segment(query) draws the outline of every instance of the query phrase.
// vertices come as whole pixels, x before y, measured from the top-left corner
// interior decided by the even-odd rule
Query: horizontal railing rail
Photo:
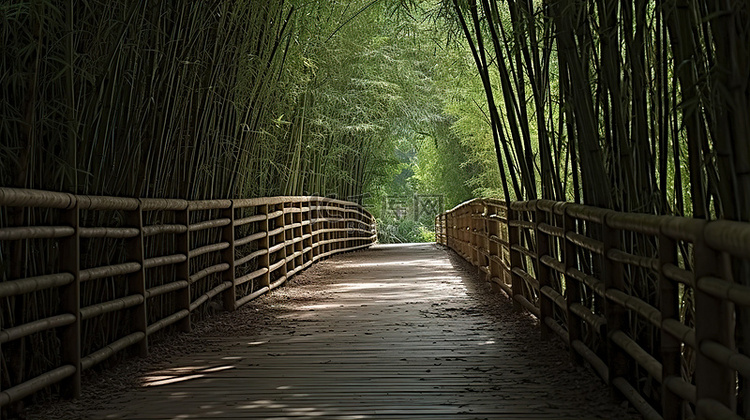
[[[540,200],[506,204],[500,201],[476,199],[462,204],[436,217],[436,241],[451,248],[485,274],[492,283],[512,298],[516,307],[526,309],[539,319],[542,337],[558,336],[567,344],[574,362],[588,364],[609,385],[627,399],[647,418],[741,418],[738,402],[750,376],[750,357],[735,344],[736,322],[750,307],[750,287],[732,277],[738,266],[746,267],[750,258],[750,223],[715,221],[617,212],[578,204]]]
[[[211,310],[210,301],[220,297],[223,310],[231,311],[284,283],[289,278],[324,257],[368,247],[376,241],[375,218],[357,203],[319,197],[270,197],[243,199],[190,201],[175,199],[101,197],[22,189],[0,188],[0,211],[5,213],[0,220],[0,262],[5,268],[0,286],[0,298],[6,307],[0,319],[0,347],[4,361],[0,366],[9,366],[29,355],[38,365],[43,357],[19,342],[25,338],[57,350],[42,373],[23,378],[0,390],[0,408],[19,400],[53,384],[62,382],[61,391],[70,397],[80,394],[81,373],[123,350],[135,346],[141,355],[147,354],[150,336],[174,324],[183,332],[191,329],[191,314]],[[97,324],[117,324],[117,331],[97,330]],[[30,260],[41,268],[23,267]],[[47,301],[48,307],[30,308]],[[43,219],[46,226],[33,223]]]

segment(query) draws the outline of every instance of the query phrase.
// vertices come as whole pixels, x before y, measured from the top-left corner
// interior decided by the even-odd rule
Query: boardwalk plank
[[[207,332],[204,351],[176,356],[167,366],[156,368],[139,378],[140,387],[100,404],[98,409],[85,415],[99,419],[196,419],[200,418],[289,419],[312,418],[337,419],[452,419],[630,417],[634,415],[609,398],[606,389],[589,371],[569,366],[565,355],[550,359],[536,353],[560,351],[559,345],[541,342],[528,317],[510,312],[511,305],[496,297],[488,300],[489,287],[450,258],[448,252],[430,244],[402,246],[377,246],[370,250],[339,256],[319,263],[282,288],[227,317],[232,322],[245,319],[253,328],[235,335]],[[273,317],[255,318],[252,314],[261,304],[273,308]],[[602,391],[592,396],[590,382],[597,382]]]

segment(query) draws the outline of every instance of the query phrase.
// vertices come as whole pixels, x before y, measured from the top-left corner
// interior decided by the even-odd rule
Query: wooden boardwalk
[[[142,386],[108,401],[100,401],[96,412],[85,413],[92,418],[190,419],[215,418],[272,419],[322,418],[331,419],[406,419],[587,418],[629,418],[633,414],[608,396],[605,386],[585,369],[570,366],[560,344],[540,342],[529,317],[510,311],[510,304],[500,296],[491,295],[488,285],[469,272],[446,251],[432,244],[395,246],[376,246],[369,250],[342,255],[323,261],[294,279],[289,284],[225,317],[249,322],[260,305],[272,305],[271,317],[266,316],[266,325],[238,336],[221,332],[208,335],[205,351],[173,357],[168,368],[154,371],[140,378]]]

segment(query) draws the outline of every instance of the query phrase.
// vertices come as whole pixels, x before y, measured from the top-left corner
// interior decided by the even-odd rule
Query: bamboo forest
[[[598,386],[632,407],[621,418],[750,418],[750,148],[750,2],[738,0],[210,0],[206,1],[6,0],[0,1],[0,345],[0,418],[36,418],[30,408],[81,394],[81,369],[100,373],[212,318],[216,312],[231,313],[318,261],[340,253],[394,244],[435,243],[467,261],[516,310],[531,313],[544,341],[558,335],[571,363],[585,366],[601,379]],[[558,411],[563,417],[595,414]]]

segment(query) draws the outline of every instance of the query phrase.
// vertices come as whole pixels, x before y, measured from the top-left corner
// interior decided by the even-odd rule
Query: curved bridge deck
[[[138,378],[140,386],[109,400],[97,402],[97,409],[79,415],[94,418],[222,418],[267,419],[315,418],[338,419],[418,419],[575,418],[632,418],[634,414],[609,397],[606,386],[587,370],[570,365],[561,344],[541,341],[530,317],[512,311],[510,304],[446,251],[433,244],[377,245],[368,250],[342,255],[323,261],[291,280],[288,285],[232,313],[218,317],[224,325],[241,324],[230,328],[206,330],[200,339],[206,343],[202,351],[182,352],[171,359],[167,366]]]

